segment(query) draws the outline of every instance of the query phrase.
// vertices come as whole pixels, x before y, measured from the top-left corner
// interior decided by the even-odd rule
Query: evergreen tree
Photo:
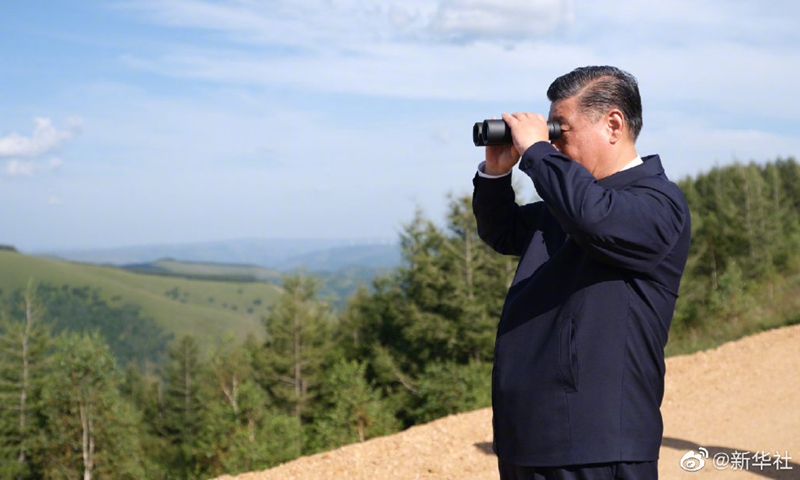
[[[120,387],[120,391],[124,399],[130,403],[133,407],[139,411],[144,412],[148,403],[149,391],[149,383],[147,377],[141,373],[139,366],[135,362],[131,362],[125,369]]]
[[[297,446],[301,443],[300,431],[300,421],[294,416],[285,414],[270,406],[268,397],[260,387],[252,383],[246,383],[240,389],[239,414],[231,419],[230,411],[225,409],[220,402],[215,403],[211,413],[218,412],[221,417],[227,412],[228,422],[216,424],[226,427],[219,432],[224,435],[212,437],[218,442],[208,451],[221,451],[219,473],[231,474],[249,471],[266,469],[299,457]]]
[[[259,357],[262,374],[261,381],[263,386],[270,394],[278,407],[297,418],[300,425],[312,414],[308,410],[310,403],[316,395],[323,366],[331,349],[331,336],[334,318],[326,305],[316,299],[317,283],[312,277],[298,276],[289,276],[284,279],[282,292],[273,310],[269,312],[265,319],[267,338],[266,344]],[[298,455],[302,447],[298,441]]]
[[[276,412],[269,405],[268,395],[255,381],[252,371],[253,357],[258,349],[251,340],[244,346],[237,344],[234,335],[229,335],[212,351],[206,378],[210,395],[207,407],[209,414],[198,437],[198,449],[206,454],[204,474],[213,476],[265,468],[296,457],[296,448],[299,431],[296,418]]]
[[[778,173],[778,182],[780,185],[780,189],[784,194],[787,201],[787,207],[793,211],[795,216],[800,215],[800,166],[794,158],[783,159],[779,158],[773,163]]]
[[[45,478],[81,478],[88,480],[95,478],[115,478],[126,479],[147,478],[146,464],[140,441],[140,418],[132,407],[122,399],[119,392],[120,376],[108,346],[98,334],[73,334],[59,337],[53,368],[43,388],[42,426],[40,439],[43,458],[43,474]]]
[[[679,183],[690,207],[692,219],[692,243],[673,322],[672,337],[684,337],[690,333],[695,337],[716,337],[731,329],[709,328],[705,326],[738,323],[737,317],[751,309],[761,295],[772,297],[783,275],[796,273],[800,266],[800,256],[797,252],[800,244],[800,196],[796,182],[800,177],[800,168],[793,159],[780,160],[762,166],[754,163],[732,165],[714,169],[693,179],[685,179]]]
[[[198,447],[198,439],[210,413],[207,409],[208,395],[201,380],[205,371],[199,357],[199,348],[193,336],[183,336],[169,351],[169,359],[164,368],[163,391],[161,385],[153,387],[156,391],[153,399],[157,402],[157,413],[151,417],[152,427],[165,442],[160,462],[168,465],[169,470],[174,478],[194,478],[204,472],[206,455]]]
[[[402,265],[392,274],[378,278],[373,283],[373,293],[361,288],[351,299],[342,315],[340,342],[347,352],[358,352],[345,357],[352,360],[367,361],[366,377],[386,394],[385,402],[407,426],[420,420],[417,414],[425,409],[420,404],[436,396],[421,397],[419,388],[429,366],[441,364],[468,366],[473,362],[492,361],[494,335],[504,296],[514,272],[514,259],[497,254],[479,239],[469,197],[451,197],[447,231],[440,230],[419,211],[401,233]],[[429,411],[437,411],[433,405]]]
[[[399,423],[390,410],[386,406],[379,390],[370,385],[365,377],[366,364],[353,361],[340,360],[328,371],[322,387],[322,397],[325,403],[314,423],[318,449],[328,449],[355,442],[363,442],[367,439],[392,433],[398,430]]]
[[[492,363],[472,361],[465,365],[450,362],[436,362],[429,365],[420,379],[414,412],[419,422],[427,422],[447,415],[474,410],[491,405],[491,381]]]
[[[800,245],[800,216],[791,204],[790,193],[783,187],[779,163],[768,163],[761,172],[766,190],[764,194],[764,210],[761,217],[761,238],[764,243],[769,267],[765,273],[772,284],[779,272],[789,270],[791,260],[796,256],[793,246]]]
[[[471,206],[471,196],[456,197],[451,194],[447,222],[449,234],[446,238],[442,255],[446,263],[453,266],[444,271],[449,273],[447,280],[455,286],[454,294],[447,299],[458,306],[459,315],[456,319],[459,343],[456,354],[446,359],[464,364],[470,360],[477,361],[486,360],[491,361],[493,357],[495,329],[502,310],[503,299],[513,277],[515,266],[515,258],[497,254],[479,238],[477,224]]]
[[[45,375],[51,348],[50,332],[42,322],[42,306],[36,295],[36,286],[30,281],[23,296],[21,308],[24,313],[22,321],[12,320],[3,312],[0,324],[0,478],[26,478],[34,473],[33,460],[36,435],[36,418],[41,411],[40,393]]]
[[[368,380],[385,395],[384,402],[389,410],[399,416],[407,426],[414,423],[407,408],[411,397],[416,394],[414,375],[417,363],[412,357],[411,343],[404,330],[407,320],[407,299],[398,284],[396,275],[376,277],[373,283],[374,292],[370,293],[366,288],[361,288],[350,299],[341,317],[340,327],[337,332],[337,343],[340,353],[339,358],[366,363],[365,375]]]

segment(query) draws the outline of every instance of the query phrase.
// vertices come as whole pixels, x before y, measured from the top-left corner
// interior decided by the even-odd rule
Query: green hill
[[[244,283],[253,282],[266,282],[281,286],[285,274],[303,274],[312,276],[318,279],[320,286],[318,293],[319,297],[326,300],[335,308],[344,308],[348,298],[357,290],[359,284],[369,285],[374,278],[389,270],[378,267],[362,267],[356,266],[342,267],[333,271],[310,271],[301,268],[284,272],[256,265],[204,262],[187,262],[167,258],[152,262],[127,265],[120,267],[126,270],[142,274],[215,281]]]
[[[122,266],[125,270],[153,275],[172,276],[204,280],[235,282],[268,282],[279,285],[282,281],[283,274],[276,270],[254,265],[204,262],[192,262],[182,261],[166,258],[154,262],[126,265]]]
[[[26,255],[10,251],[0,251],[0,295],[25,287],[29,279],[56,286],[85,287],[99,289],[101,298],[111,305],[140,305],[142,314],[151,317],[168,332],[178,337],[188,334],[194,335],[200,343],[211,342],[222,337],[225,333],[232,332],[240,339],[251,333],[263,338],[262,316],[273,302],[281,288],[271,283],[253,282],[213,281],[170,276],[146,275],[114,267],[83,264]]]

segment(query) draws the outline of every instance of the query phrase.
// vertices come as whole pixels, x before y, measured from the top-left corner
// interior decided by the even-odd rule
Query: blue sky
[[[0,240],[26,251],[255,238],[361,238],[393,240],[418,207],[436,222],[444,220],[448,193],[466,194],[483,151],[471,145],[472,123],[508,111],[548,112],[545,91],[554,78],[580,65],[613,64],[638,77],[644,106],[644,127],[637,146],[640,154],[659,153],[674,180],[737,161],[766,161],[800,154],[800,98],[796,86],[800,73],[800,3],[791,1],[689,0],[624,1],[538,0],[271,0],[182,0],[68,1],[5,2],[0,12]]]

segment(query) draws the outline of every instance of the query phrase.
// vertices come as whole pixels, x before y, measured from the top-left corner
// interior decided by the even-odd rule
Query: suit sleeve
[[[477,173],[473,181],[474,189],[472,205],[477,224],[478,234],[483,241],[497,252],[504,254],[522,256],[540,219],[542,210],[547,207],[541,202],[521,206],[516,203],[514,191],[511,184],[511,175],[494,179],[481,177]]]
[[[618,190],[603,187],[583,166],[563,155],[547,142],[537,142],[524,153],[521,167],[534,181],[535,188],[565,232],[573,237],[594,258],[613,265],[641,272],[648,272],[655,268],[674,247],[688,221],[688,209],[680,190],[663,175],[647,176]]]

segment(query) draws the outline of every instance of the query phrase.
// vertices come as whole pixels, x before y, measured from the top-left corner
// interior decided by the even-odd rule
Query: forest
[[[0,295],[0,477],[19,479],[61,478],[200,479],[268,468],[297,457],[388,434],[447,415],[489,406],[495,328],[518,259],[493,253],[478,237],[469,196],[449,195],[446,221],[436,223],[419,210],[401,232],[402,265],[361,286],[339,309],[319,294],[320,281],[309,275],[288,275],[283,280],[281,293],[263,317],[264,341],[252,336],[241,342],[233,334],[206,346],[190,335],[173,338],[132,305],[112,307],[101,300],[96,290],[79,285],[36,284]],[[667,346],[667,355],[690,353],[766,329],[800,322],[797,294],[800,284],[800,165],[792,158],[765,163],[733,164],[677,182],[687,198],[692,214],[692,246]]]

